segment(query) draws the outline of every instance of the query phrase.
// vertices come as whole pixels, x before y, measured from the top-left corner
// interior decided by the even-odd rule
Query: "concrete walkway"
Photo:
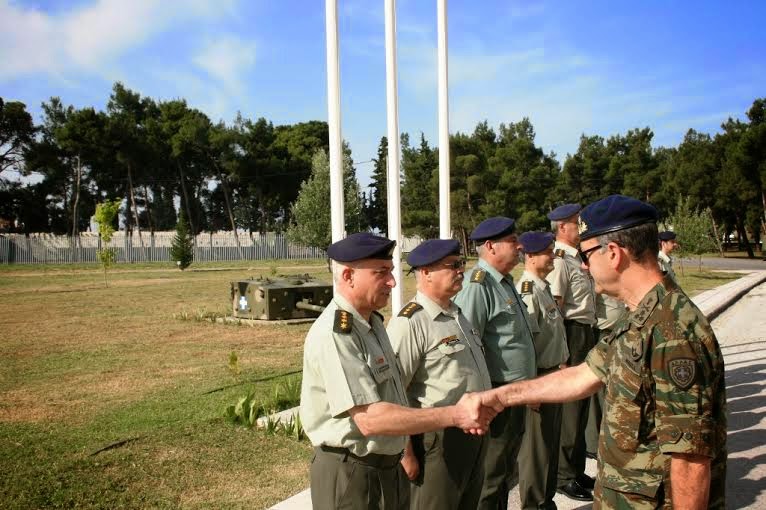
[[[727,508],[766,508],[766,409],[766,312],[766,271],[757,271],[717,288],[704,292],[692,299],[711,320],[725,358],[729,420],[729,457],[727,479]],[[312,508],[310,494],[308,489],[272,507],[273,510],[304,510]],[[578,502],[557,494],[555,502],[559,510],[588,509],[591,505]],[[518,492],[515,488],[510,495],[508,509],[520,509]],[[592,476],[596,475],[596,462],[588,458],[586,472]]]

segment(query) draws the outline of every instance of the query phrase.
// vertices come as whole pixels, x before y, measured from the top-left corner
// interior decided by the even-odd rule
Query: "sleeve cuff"
[[[715,425],[710,417],[690,415],[675,415],[658,418],[657,435],[660,451],[665,454],[680,453],[715,457],[717,448],[715,437]]]

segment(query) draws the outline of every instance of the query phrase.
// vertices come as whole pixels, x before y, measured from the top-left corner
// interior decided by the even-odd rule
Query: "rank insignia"
[[[556,249],[554,253],[556,257],[562,258],[564,257],[566,253],[564,249]]]
[[[414,313],[423,308],[422,305],[415,302],[410,302],[402,308],[398,315],[398,316],[402,317],[411,318],[414,314]]]
[[[696,374],[696,363],[694,359],[688,358],[676,358],[668,362],[668,373],[670,378],[676,386],[683,390],[688,389],[694,382]]]
[[[477,269],[475,270],[474,270],[471,276],[471,280],[469,280],[473,283],[482,283],[485,279],[487,272],[481,269]]]
[[[528,294],[532,293],[533,289],[533,282],[528,280],[529,281],[526,281],[522,282],[521,289],[521,293],[524,294]]]
[[[352,328],[352,318],[351,313],[344,310],[336,310],[335,316],[335,320],[333,330],[338,333],[350,333]]]

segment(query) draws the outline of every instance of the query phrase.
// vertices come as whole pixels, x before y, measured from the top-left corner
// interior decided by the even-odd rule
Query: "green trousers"
[[[484,464],[485,477],[478,509],[483,510],[507,510],[509,492],[512,487],[511,481],[516,468],[517,458],[524,432],[526,406],[506,408],[494,418],[490,425],[487,452]],[[498,386],[494,382],[492,386]]]
[[[538,410],[527,409],[525,431],[518,459],[519,479],[519,491],[522,509],[536,510],[542,508],[556,508],[553,499],[556,491],[557,481],[562,404],[541,404]]]
[[[345,510],[405,510],[409,508],[409,482],[399,462],[399,456],[374,454],[359,458],[337,448],[315,447],[310,472],[312,506],[314,510],[328,510],[332,509]]]
[[[587,425],[590,400],[591,396],[577,401],[564,403],[562,407],[562,414],[558,476],[558,486],[561,487],[585,473],[585,430]],[[575,366],[583,362],[594,344],[593,326],[570,320],[565,320],[565,326],[570,356],[568,365]]]
[[[413,448],[420,464],[420,477],[410,485],[410,509],[415,510],[475,510],[478,504],[484,478],[484,462],[488,442],[484,437],[467,434],[456,428],[449,428],[412,437]]]

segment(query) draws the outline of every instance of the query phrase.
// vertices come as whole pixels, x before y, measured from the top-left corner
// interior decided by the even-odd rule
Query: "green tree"
[[[13,168],[23,172],[24,152],[32,142],[36,132],[31,115],[26,110],[26,104],[19,102],[5,102],[0,96],[0,175],[3,171]]]
[[[388,220],[387,215],[388,211],[387,202],[387,158],[388,144],[387,137],[383,136],[380,141],[371,177],[370,192],[368,203],[365,210],[365,215],[370,228],[377,229],[385,236],[388,229]]]
[[[323,149],[316,151],[312,160],[312,171],[310,177],[302,183],[297,198],[291,207],[291,218],[292,222],[288,227],[286,233],[288,239],[292,242],[303,245],[325,249],[331,242],[330,168],[328,155]],[[358,183],[356,179],[349,152],[344,151],[344,214],[346,229],[349,233],[363,230],[365,226],[363,221],[361,196]]]
[[[437,190],[438,176],[438,153],[430,146],[421,132],[420,146],[416,148],[409,145],[408,137],[403,137],[402,146],[402,170],[404,178],[401,193],[401,206],[402,210],[401,219],[403,232],[408,235],[418,235],[424,238],[432,238],[437,236],[439,227]]]
[[[114,224],[116,221],[120,206],[120,200],[107,200],[96,205],[94,220],[98,223],[98,227],[102,246],[97,252],[97,256],[104,270],[104,282],[106,287],[108,287],[107,270],[113,265],[116,260],[116,249],[107,246],[110,241],[115,231]]]
[[[715,237],[711,212],[709,208],[699,209],[693,206],[691,198],[679,196],[677,202],[675,211],[667,219],[668,224],[673,228],[680,246],[679,251],[679,256],[694,255],[698,257],[699,270],[701,271],[702,261],[702,255],[716,250],[717,246]]]
[[[188,223],[184,211],[181,209],[176,227],[176,232],[171,244],[170,253],[171,261],[175,262],[180,270],[184,270],[191,265],[194,257],[194,239],[190,232]]]

